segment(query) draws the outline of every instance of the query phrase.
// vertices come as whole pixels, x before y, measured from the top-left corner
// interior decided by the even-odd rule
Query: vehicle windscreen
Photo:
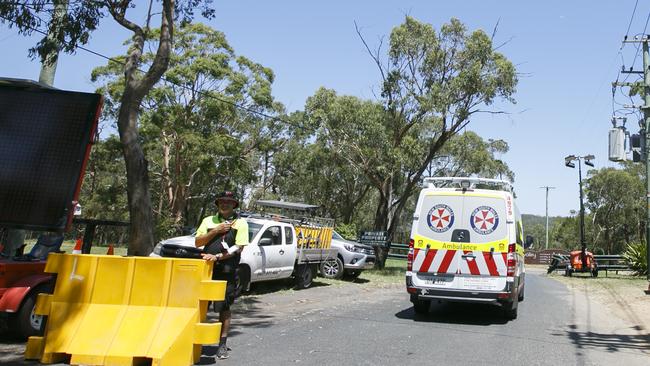
[[[332,239],[339,240],[345,240],[344,238],[339,235],[336,231],[333,231],[332,234]]]
[[[420,209],[417,229],[419,235],[438,241],[447,242],[460,240],[452,238],[453,234],[457,235],[460,230],[464,232],[463,242],[476,243],[485,243],[504,239],[507,235],[505,207],[505,200],[500,197],[489,197],[477,195],[437,194],[431,194],[423,197],[422,205]]]

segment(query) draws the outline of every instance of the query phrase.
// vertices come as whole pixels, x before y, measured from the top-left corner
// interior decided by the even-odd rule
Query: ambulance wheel
[[[513,320],[517,318],[518,312],[518,308],[517,304],[515,299],[515,301],[510,301],[502,304],[503,313],[504,317],[509,320]]]
[[[430,300],[412,299],[411,300],[412,304],[413,302],[413,307],[416,314],[426,314],[429,312],[430,306]]]
[[[524,301],[524,294],[525,286],[522,286],[521,290],[518,295],[518,301],[520,301],[520,302]]]

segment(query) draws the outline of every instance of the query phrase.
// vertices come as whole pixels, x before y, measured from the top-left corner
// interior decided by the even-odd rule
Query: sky
[[[379,84],[379,73],[355,31],[355,21],[372,49],[409,15],[438,29],[453,17],[457,18],[471,30],[482,29],[490,35],[498,22],[495,41],[502,53],[516,65],[519,76],[515,104],[498,103],[494,106],[509,113],[502,115],[483,115],[473,118],[468,127],[486,139],[504,139],[510,146],[509,152],[500,156],[515,173],[514,185],[520,212],[530,214],[545,215],[545,190],[539,187],[550,186],[548,214],[566,216],[579,209],[578,170],[564,167],[564,156],[595,154],[595,169],[619,166],[608,160],[608,135],[614,110],[619,116],[631,111],[620,109],[631,102],[620,89],[612,96],[611,81],[627,79],[619,72],[622,66],[641,70],[642,59],[634,43],[623,46],[622,40],[627,33],[631,38],[644,32],[650,12],[650,2],[641,0],[597,1],[582,0],[564,1],[498,1],[476,0],[455,1],[369,0],[349,1],[334,0],[317,2],[290,0],[277,2],[241,0],[228,2],[215,1],[216,18],[205,22],[224,33],[235,52],[273,69],[275,76],[273,95],[291,111],[303,109],[305,100],[322,86],[335,90],[339,93],[374,100]],[[0,77],[38,79],[40,64],[28,57],[27,50],[40,38],[20,36],[16,31],[0,23],[0,49],[4,50],[0,63]],[[54,87],[91,93],[98,87],[90,81],[90,70],[106,63],[104,59],[80,50],[76,54],[60,56]],[[85,47],[108,56],[124,54],[123,42],[129,35],[111,19],[105,18]],[[627,125],[632,133],[637,133],[638,116],[629,115]],[[628,81],[634,81],[638,76],[628,76]]]

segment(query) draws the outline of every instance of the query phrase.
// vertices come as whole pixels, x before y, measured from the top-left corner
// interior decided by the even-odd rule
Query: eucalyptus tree
[[[600,245],[608,254],[619,252],[628,244],[634,241],[641,241],[645,226],[644,218],[645,212],[644,200],[645,190],[643,182],[635,173],[626,170],[611,168],[603,168],[603,169],[591,171],[585,183],[586,207],[590,212],[593,234],[593,245]]]
[[[356,126],[342,123],[340,131],[333,136],[333,148],[350,164],[364,173],[379,195],[379,199],[374,222],[375,229],[386,230],[391,236],[395,229],[396,221],[426,170],[439,154],[448,140],[468,125],[473,117],[480,113],[501,113],[487,109],[497,99],[515,103],[513,97],[517,81],[515,67],[504,55],[495,50],[491,37],[481,30],[469,32],[459,20],[453,19],[436,31],[432,25],[423,23],[407,16],[404,22],[392,30],[386,57],[382,56],[381,46],[374,52],[361,37],[379,72],[380,80],[379,107],[381,112],[365,123],[381,147],[381,155],[374,150],[369,154],[358,148],[359,137]],[[314,112],[314,118],[320,118],[329,123],[326,116]]]
[[[260,157],[282,145],[281,134],[284,125],[263,116],[269,113],[281,113],[283,108],[271,95],[271,87],[274,77],[272,70],[237,54],[228,43],[224,34],[205,25],[198,23],[184,25],[178,28],[170,59],[170,65],[163,78],[143,100],[141,137],[151,162],[150,176],[153,183],[152,195],[157,203],[154,208],[162,234],[170,235],[181,226],[194,226],[209,207],[217,190],[239,188],[242,192],[247,184],[255,183]],[[119,59],[93,70],[93,80],[104,84],[99,90],[106,95],[109,108],[122,96],[124,84]],[[155,58],[154,53],[146,53],[142,56],[145,61]],[[156,40],[158,30],[152,30],[151,39]]]
[[[82,0],[69,2],[66,13],[61,16],[53,17],[56,4],[64,1],[32,0],[26,2],[10,1],[0,2],[0,21],[18,29],[20,33],[28,35],[47,25],[50,36],[45,36],[30,51],[30,55],[52,63],[53,59],[47,57],[53,49],[72,53],[89,41],[91,33],[98,27],[100,19],[109,16],[118,24],[132,34],[132,41],[122,67],[124,78],[124,90],[118,103],[117,122],[125,163],[127,179],[126,187],[129,205],[130,220],[129,245],[128,254],[133,255],[148,255],[153,248],[153,220],[148,175],[148,163],[140,143],[138,120],[143,100],[167,69],[174,40],[174,22],[187,23],[192,21],[195,11],[199,10],[204,18],[211,18],[215,15],[210,6],[212,0],[161,0],[155,4],[153,0],[138,7],[147,6],[144,19],[140,24],[135,19],[136,0]],[[145,42],[151,31],[151,24],[158,15],[160,31],[155,46],[155,57],[149,62],[144,63],[143,56]]]

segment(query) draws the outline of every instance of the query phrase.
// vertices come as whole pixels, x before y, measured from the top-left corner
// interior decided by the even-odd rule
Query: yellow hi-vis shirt
[[[235,245],[242,247],[249,244],[249,235],[248,224],[244,218],[239,217],[232,222],[231,228],[237,230],[235,238]],[[209,216],[203,219],[199,227],[196,232],[196,237],[207,234],[208,231],[216,226],[221,223],[228,221],[224,219],[219,215],[215,215],[213,216]]]

